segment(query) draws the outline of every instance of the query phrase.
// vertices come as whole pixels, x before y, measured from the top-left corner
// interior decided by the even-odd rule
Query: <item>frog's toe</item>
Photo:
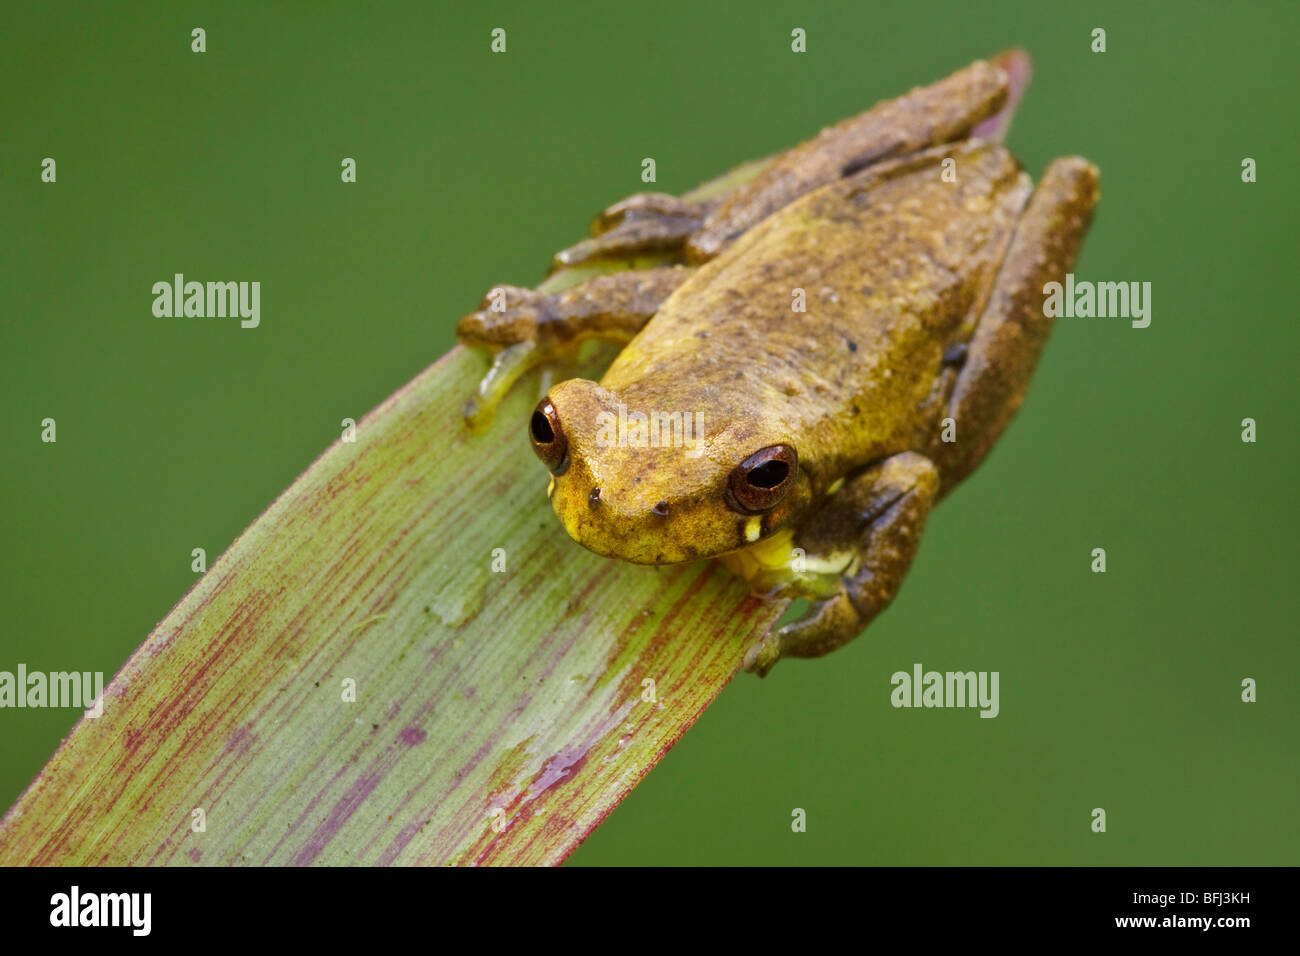
[[[749,649],[744,660],[745,670],[765,677],[779,659],[787,657],[814,657],[823,655],[849,642],[862,630],[862,617],[847,594],[841,590],[833,596],[813,602],[805,615],[771,632]]]
[[[774,632],[766,635],[750,647],[743,660],[743,667],[745,671],[756,674],[764,678],[781,657],[781,643],[779,632]]]
[[[542,359],[533,341],[523,341],[507,347],[494,354],[492,366],[480,382],[476,394],[465,403],[462,412],[467,424],[474,429],[490,424],[496,408],[502,399],[525,372],[539,364]]]
[[[744,669],[764,678],[781,658],[792,656],[817,656],[830,650],[845,641],[837,636],[842,630],[838,604],[844,596],[837,596],[815,601],[804,616],[771,631],[749,649],[744,659]]]

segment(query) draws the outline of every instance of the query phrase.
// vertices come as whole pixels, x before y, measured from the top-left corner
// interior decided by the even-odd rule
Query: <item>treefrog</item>
[[[602,380],[569,379],[549,386],[527,423],[528,440],[551,474],[548,494],[559,521],[576,542],[601,555],[647,565],[717,559],[766,596],[810,598],[806,616],[773,630],[748,650],[743,666],[762,677],[782,658],[820,656],[849,642],[890,604],[913,560],[929,511],[980,463],[1020,406],[1052,321],[1044,315],[1042,288],[1070,270],[1098,199],[1098,169],[1079,157],[1056,159],[1036,187],[1000,141],[1029,74],[1026,54],[1013,51],[876,106],[769,161],[747,180],[693,199],[641,193],[609,208],[595,223],[593,237],[557,255],[556,266],[601,272],[556,294],[500,286],[457,327],[462,342],[494,351],[497,358],[467,416],[481,417],[524,369],[567,361],[589,337],[624,343]]]

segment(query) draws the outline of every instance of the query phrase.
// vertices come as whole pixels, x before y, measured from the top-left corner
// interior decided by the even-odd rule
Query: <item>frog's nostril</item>
[[[664,517],[669,513],[669,505],[667,501],[660,501],[652,508],[652,512],[657,516]]]
[[[589,503],[593,506],[598,506],[601,502],[601,489],[598,487],[593,487],[588,496]]]

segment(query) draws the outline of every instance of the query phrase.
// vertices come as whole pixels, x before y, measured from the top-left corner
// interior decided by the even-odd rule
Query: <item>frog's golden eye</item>
[[[780,502],[794,484],[793,479],[797,469],[797,454],[794,448],[784,443],[761,449],[748,457],[732,471],[729,477],[726,498],[728,506],[741,513],[754,514],[769,510]]]
[[[532,415],[529,427],[529,436],[535,453],[554,475],[559,476],[567,470],[569,464],[567,440],[554,407],[548,396],[539,403]]]

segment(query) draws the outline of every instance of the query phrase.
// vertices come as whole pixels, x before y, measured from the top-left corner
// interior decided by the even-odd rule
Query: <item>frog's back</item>
[[[676,291],[615,362],[601,383],[621,393],[630,408],[703,411],[714,423],[744,419],[782,422],[798,445],[802,462],[829,478],[885,454],[913,447],[932,421],[945,348],[968,337],[1032,184],[1001,145],[972,142],[931,151],[844,179],[801,198],[749,231]],[[945,157],[955,160],[949,176],[943,176]]]

